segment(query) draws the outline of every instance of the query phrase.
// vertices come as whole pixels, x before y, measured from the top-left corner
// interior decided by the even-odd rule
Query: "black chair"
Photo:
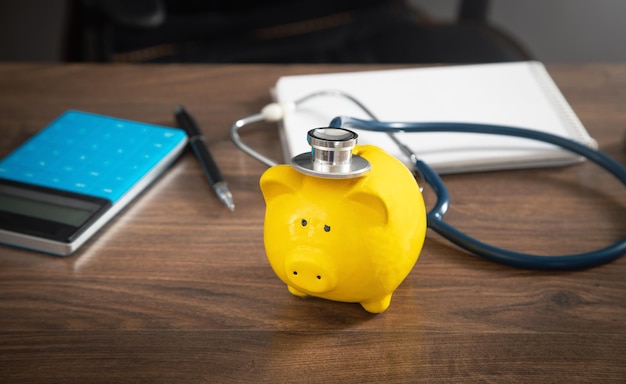
[[[266,0],[262,1],[246,0],[72,0],[67,56],[67,61],[136,62],[274,63],[478,63],[526,60],[533,59],[525,48],[507,33],[490,24],[487,17],[489,6],[488,0],[459,0],[458,16],[454,22],[445,24],[435,22],[423,12],[401,0]]]

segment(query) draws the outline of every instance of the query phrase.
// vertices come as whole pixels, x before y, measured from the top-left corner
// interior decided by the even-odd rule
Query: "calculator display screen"
[[[70,243],[92,223],[96,220],[111,206],[111,202],[105,199],[16,182],[0,179],[0,229],[32,236]]]
[[[30,199],[1,192],[0,190],[0,210],[13,213],[60,223],[78,227],[84,223],[94,211],[87,208],[80,208],[43,201]]]

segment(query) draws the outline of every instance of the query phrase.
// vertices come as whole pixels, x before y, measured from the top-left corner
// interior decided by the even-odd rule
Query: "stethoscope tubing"
[[[496,247],[477,240],[442,220],[450,205],[450,195],[439,175],[423,161],[416,159],[415,166],[436,194],[437,202],[427,214],[427,226],[458,246],[483,258],[520,268],[548,270],[566,270],[590,268],[613,261],[626,253],[626,236],[612,245],[598,250],[578,254],[555,256],[546,256],[521,253]],[[592,148],[572,140],[548,133],[522,128],[484,124],[447,122],[385,122],[340,116],[332,120],[329,126],[340,128],[350,128],[380,132],[443,132],[478,133],[519,137],[552,144],[578,154],[592,161],[612,174],[626,186],[626,168],[605,154]]]
[[[397,132],[443,132],[478,133],[519,137],[552,144],[583,156],[609,172],[626,186],[626,168],[602,152],[572,140],[556,135],[524,128],[486,124],[451,122],[381,122],[361,103],[355,98],[341,90],[323,90],[309,94],[291,103],[282,104],[272,103],[257,114],[238,120],[232,125],[230,135],[236,146],[254,158],[270,167],[279,164],[262,155],[243,143],[238,133],[239,129],[249,124],[262,121],[278,121],[284,117],[286,113],[312,98],[322,96],[335,96],[349,99],[373,119],[369,120],[341,116],[332,120],[329,126],[339,128],[352,128],[370,131],[385,132],[414,163],[416,173],[431,187],[437,196],[437,200],[432,209],[426,214],[427,226],[461,248],[489,260],[520,268],[546,270],[566,270],[590,268],[610,262],[626,254],[626,236],[612,245],[598,250],[579,254],[556,256],[548,256],[528,254],[502,249],[485,243],[471,237],[444,221],[444,217],[450,205],[450,195],[445,185],[437,173],[394,136]]]

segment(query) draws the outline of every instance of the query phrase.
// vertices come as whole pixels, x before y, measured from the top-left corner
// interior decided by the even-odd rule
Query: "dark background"
[[[597,0],[592,2],[585,0],[529,0],[521,2],[514,0],[492,1],[489,13],[490,22],[508,31],[531,51],[538,60],[550,62],[626,61],[626,51],[621,40],[626,34],[626,26],[622,21],[626,11],[626,2],[619,0]],[[64,60],[64,43],[67,31],[68,17],[68,0],[0,0],[0,61],[45,61],[52,62]],[[454,19],[456,0],[410,0],[410,4],[439,21],[449,21]]]

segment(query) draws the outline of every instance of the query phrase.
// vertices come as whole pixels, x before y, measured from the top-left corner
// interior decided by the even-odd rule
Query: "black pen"
[[[205,174],[212,186],[217,196],[227,208],[233,211],[235,207],[232,195],[215,162],[204,142],[204,138],[194,120],[187,112],[183,106],[178,106],[175,110],[175,117],[181,127],[186,132],[189,139],[189,144],[193,150]]]

